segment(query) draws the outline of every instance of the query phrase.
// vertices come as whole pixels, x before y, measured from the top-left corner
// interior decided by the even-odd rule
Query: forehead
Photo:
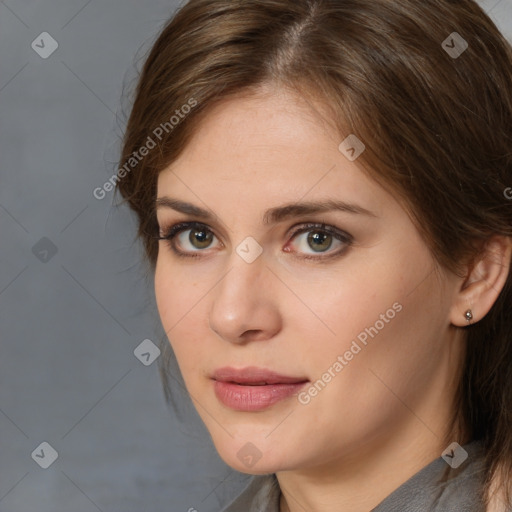
[[[210,108],[202,118],[197,127],[193,143],[186,148],[189,158],[193,156],[204,156],[204,152],[214,152],[217,158],[223,156],[230,158],[238,154],[253,153],[256,158],[260,159],[270,152],[287,152],[290,157],[290,151],[303,152],[318,145],[320,138],[332,140],[326,143],[336,145],[337,137],[333,131],[325,126],[327,119],[323,119],[319,113],[315,112],[314,107],[298,96],[282,90],[277,90],[256,95],[228,98]],[[318,152],[323,149],[318,146]]]
[[[158,196],[166,194],[206,203],[222,199],[246,208],[257,200],[268,207],[288,201],[324,199],[327,195],[350,202],[355,200],[372,205],[374,212],[385,199],[382,188],[365,174],[356,161],[351,163],[339,150],[340,138],[333,126],[320,112],[300,98],[283,90],[262,95],[232,98],[215,105],[201,120],[195,133],[187,146],[176,160],[158,176]]]

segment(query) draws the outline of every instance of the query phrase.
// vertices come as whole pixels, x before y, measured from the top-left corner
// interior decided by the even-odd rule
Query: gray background
[[[161,334],[151,283],[145,279],[141,248],[134,244],[135,218],[126,208],[114,208],[112,192],[100,202],[91,193],[114,173],[122,131],[123,87],[132,83],[135,67],[179,2],[170,1],[100,0],[6,0],[0,2],[0,301],[0,512],[184,511],[213,512],[244,486],[248,476],[234,472],[220,460],[205,429],[190,405],[183,424],[165,404],[156,361],[145,367],[133,352],[144,339],[156,341]],[[505,34],[512,41],[512,0],[486,0],[481,3]],[[57,51],[43,60],[30,45],[43,32],[48,32],[59,44]],[[59,453],[57,459],[45,470],[30,455],[45,441]]]

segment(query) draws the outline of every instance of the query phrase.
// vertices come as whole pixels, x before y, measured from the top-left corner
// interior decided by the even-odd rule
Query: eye
[[[325,259],[340,255],[353,241],[353,236],[337,228],[323,224],[305,224],[294,230],[292,234],[292,240],[298,238],[298,250],[292,251],[303,255],[297,256],[302,259]],[[155,237],[159,240],[165,240],[173,252],[180,257],[199,257],[200,253],[212,246],[212,242],[216,237],[211,229],[199,222],[183,222],[160,230],[160,236]],[[329,251],[333,245],[341,248],[336,251]],[[289,244],[284,248],[284,252],[290,252]],[[308,249],[314,251],[308,253]],[[224,245],[219,241],[220,246]],[[325,252],[329,255],[324,256]]]
[[[308,224],[302,226],[293,232],[293,239],[299,239],[297,244],[300,253],[306,254],[303,256],[298,256],[304,259],[317,259],[337,256],[347,248],[353,241],[353,237],[347,233],[332,226],[328,226],[324,224]],[[334,251],[329,251],[333,245],[340,247],[340,250]],[[326,253],[330,256],[321,256]],[[320,254],[320,256],[316,256],[313,254]],[[309,248],[312,252],[308,253]],[[286,247],[285,250],[289,252]]]
[[[213,238],[216,238],[212,231],[205,225],[197,222],[185,222],[174,225],[167,229],[161,229],[160,236],[156,239],[167,241],[172,251],[180,256],[189,257],[197,257],[199,254],[187,254],[187,252],[197,253],[205,249],[209,248],[212,242]]]

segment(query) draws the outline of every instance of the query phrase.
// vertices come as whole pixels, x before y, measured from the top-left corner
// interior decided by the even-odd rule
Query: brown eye
[[[308,245],[316,252],[321,252],[330,248],[333,240],[333,236],[324,232],[318,231],[312,231],[308,233],[307,241]]]
[[[198,229],[191,229],[190,233],[188,238],[190,243],[195,247],[199,249],[205,249],[210,245],[214,235],[211,231],[203,228]]]
[[[302,226],[293,233],[292,238],[295,251],[300,255],[299,257],[306,259],[323,259],[339,255],[353,243],[353,237],[347,233],[336,228],[322,224],[310,224]],[[339,250],[335,251],[330,251],[331,247],[338,245]],[[320,256],[311,255],[315,253]]]
[[[178,224],[166,229],[161,229],[160,236],[156,239],[166,241],[173,252],[181,256],[187,256],[194,257],[198,256],[200,252],[210,247],[215,236],[211,230],[206,226],[202,224],[193,222],[187,222]]]

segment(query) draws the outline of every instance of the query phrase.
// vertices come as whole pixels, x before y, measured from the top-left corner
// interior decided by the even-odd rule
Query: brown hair
[[[155,267],[158,249],[155,203],[158,174],[182,153],[202,119],[216,102],[245,92],[254,93],[267,84],[285,87],[327,106],[342,139],[354,132],[367,148],[358,161],[371,176],[400,196],[438,263],[460,275],[462,266],[478,255],[480,246],[493,234],[512,236],[512,202],[504,191],[512,185],[512,48],[491,20],[475,2],[468,0],[274,0],[191,0],[180,8],[158,36],[143,67],[123,143],[121,163],[125,164],[150,139],[157,146],[119,176],[117,189],[139,218],[138,233],[152,271]],[[459,421],[471,438],[485,442],[486,492],[496,475],[503,486],[512,479],[512,279],[510,271],[507,282],[488,315],[466,328],[467,347],[452,427]],[[454,31],[469,44],[463,53],[457,56],[447,50],[454,45]],[[511,489],[505,488],[506,501],[512,507]]]

